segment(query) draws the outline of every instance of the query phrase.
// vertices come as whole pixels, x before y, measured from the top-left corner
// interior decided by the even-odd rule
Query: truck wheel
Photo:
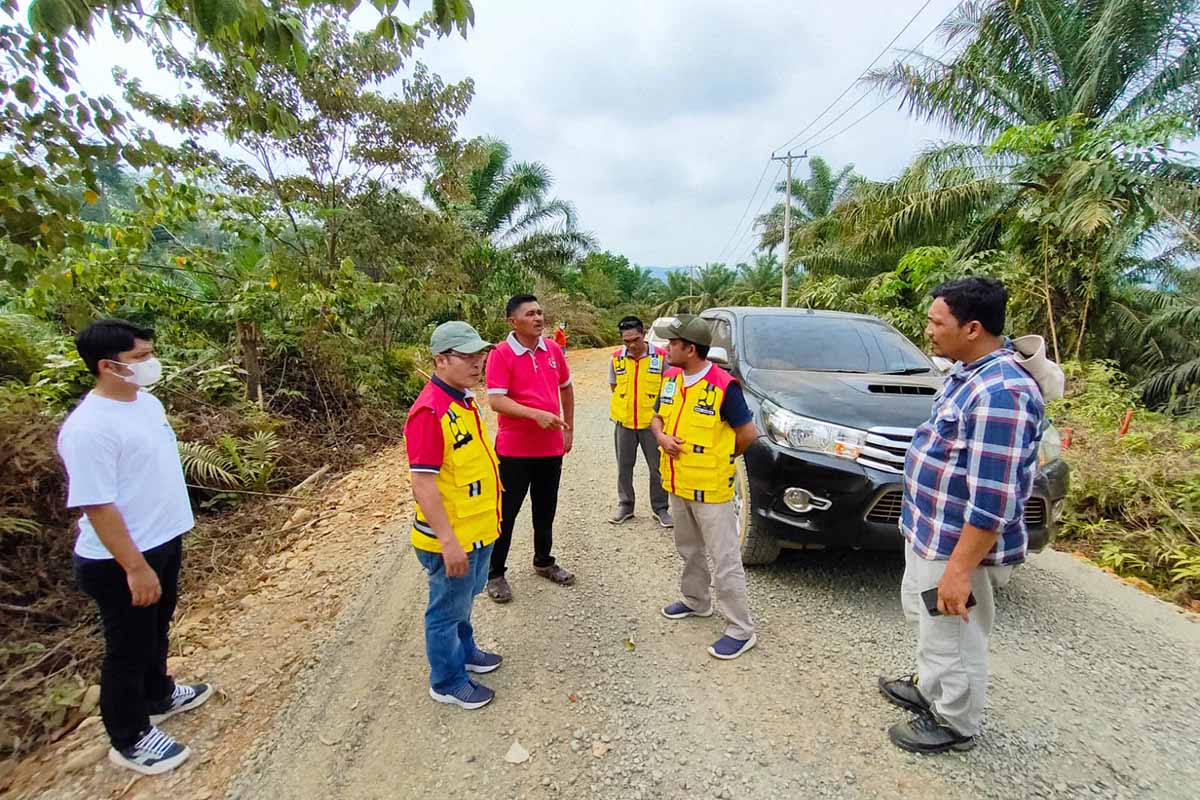
[[[767,522],[756,514],[749,488],[748,473],[743,459],[739,457],[736,462],[733,503],[737,520],[741,557],[744,565],[763,565],[775,562],[782,547],[769,530]]]

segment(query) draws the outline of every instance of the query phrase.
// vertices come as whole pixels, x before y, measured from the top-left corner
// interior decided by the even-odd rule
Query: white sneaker
[[[169,708],[163,712],[149,715],[150,724],[155,725],[179,713],[193,709],[206,702],[213,693],[213,686],[201,683],[189,685],[176,684],[174,690]]]
[[[146,775],[162,774],[175,768],[184,762],[190,755],[190,749],[179,743],[164,732],[152,726],[149,732],[133,746],[122,752],[110,747],[109,756],[110,763]]]

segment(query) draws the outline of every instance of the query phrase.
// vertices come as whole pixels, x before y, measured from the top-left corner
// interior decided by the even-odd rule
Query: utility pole
[[[788,304],[789,277],[788,273],[790,258],[790,217],[792,174],[792,163],[794,158],[803,159],[807,157],[807,151],[797,157],[790,151],[784,156],[772,156],[771,161],[786,161],[786,173],[784,215],[783,246],[784,251],[782,273],[780,308],[786,308]]]

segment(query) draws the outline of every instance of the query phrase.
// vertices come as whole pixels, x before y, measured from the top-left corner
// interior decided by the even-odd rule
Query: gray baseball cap
[[[654,327],[654,332],[659,336],[665,339],[681,339],[695,344],[709,346],[712,341],[712,331],[709,323],[701,317],[690,314],[680,314],[669,324]]]
[[[462,321],[448,321],[438,326],[434,331],[430,340],[430,349],[435,355],[451,351],[467,354],[477,353],[492,346],[491,344],[482,339],[476,330],[469,323]]]

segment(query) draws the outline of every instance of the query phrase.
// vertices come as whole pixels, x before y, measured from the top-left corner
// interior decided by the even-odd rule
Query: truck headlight
[[[802,416],[782,408],[770,401],[764,401],[762,408],[764,423],[768,436],[779,445],[791,448],[827,454],[851,460],[856,459],[865,445],[866,435],[864,431],[836,425]]]
[[[1061,436],[1057,429],[1051,424],[1047,424],[1043,433],[1039,446],[1039,466],[1043,466],[1052,461],[1062,458],[1063,450]]]

